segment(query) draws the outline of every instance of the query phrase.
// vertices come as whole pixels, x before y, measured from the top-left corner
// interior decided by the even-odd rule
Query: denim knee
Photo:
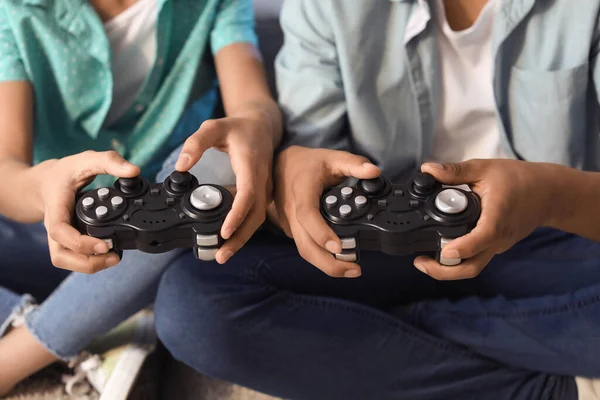
[[[232,381],[236,378],[229,376],[233,365],[241,366],[245,362],[244,352],[239,350],[244,340],[244,333],[239,331],[245,312],[250,311],[267,293],[266,289],[253,282],[247,275],[252,268],[244,269],[219,265],[215,263],[199,263],[192,256],[180,258],[162,277],[155,305],[156,329],[159,338],[175,358],[205,374]]]

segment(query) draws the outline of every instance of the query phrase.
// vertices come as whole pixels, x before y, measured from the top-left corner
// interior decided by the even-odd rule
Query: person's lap
[[[184,255],[165,276],[159,290],[157,317],[159,334],[175,355],[199,371],[274,394],[313,398],[333,396],[337,399],[345,389],[351,398],[360,398],[361,390],[388,399],[397,387],[405,396],[432,393],[418,384],[430,379],[435,390],[452,393],[447,384],[453,381],[464,399],[471,389],[480,396],[484,387],[498,398],[504,398],[487,376],[501,383],[505,379],[522,379],[537,388],[544,387],[539,380],[558,379],[554,374],[598,374],[597,367],[589,362],[599,356],[592,351],[580,358],[580,349],[594,346],[594,313],[583,315],[584,308],[577,306],[563,313],[570,297],[576,306],[588,295],[600,295],[600,287],[594,287],[600,275],[600,245],[555,231],[539,231],[508,253],[498,257],[480,277],[466,282],[437,282],[412,268],[412,257],[392,257],[377,253],[363,253],[363,276],[355,281],[329,278],[301,259],[291,241],[260,234],[226,265],[198,265]],[[500,303],[505,305],[504,314],[494,326],[485,325],[488,309]],[[373,391],[373,382],[381,382],[381,392]],[[490,349],[494,350],[488,360],[480,356]],[[501,359],[494,357],[500,350],[506,352]],[[508,327],[513,327],[509,337],[503,336]],[[529,349],[527,338],[538,346]],[[572,324],[567,330],[562,322]],[[544,335],[554,325],[554,332]],[[600,315],[600,304],[595,311]]]

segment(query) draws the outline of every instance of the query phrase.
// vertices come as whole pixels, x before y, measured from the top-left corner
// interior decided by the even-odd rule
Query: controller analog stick
[[[119,186],[121,191],[126,194],[133,194],[137,192],[142,189],[143,185],[142,178],[138,176],[133,178],[123,178],[119,179]]]
[[[372,179],[366,180],[361,181],[361,187],[364,192],[370,195],[376,195],[382,192],[385,188],[385,180],[381,177]]]
[[[192,192],[190,199],[192,206],[198,210],[205,211],[209,211],[214,209],[221,205],[223,198],[222,193],[216,188],[212,186],[208,185],[204,185],[199,187]]]
[[[466,195],[459,191],[455,189],[449,188],[444,190],[438,194],[435,200],[435,205],[437,209],[447,214],[459,214],[465,211],[468,207],[468,200]]]
[[[180,172],[176,171],[171,173],[170,177],[171,189],[177,193],[181,193],[187,191],[190,187],[192,180],[192,175],[188,172]]]
[[[413,183],[413,188],[415,192],[420,195],[427,195],[432,193],[435,188],[437,183],[435,179],[432,175],[428,174],[419,174],[414,178]]]

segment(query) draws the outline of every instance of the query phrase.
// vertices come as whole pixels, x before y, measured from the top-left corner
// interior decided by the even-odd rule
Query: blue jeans
[[[600,377],[600,244],[557,231],[539,230],[508,252],[497,257],[477,279],[457,282],[438,282],[417,271],[412,265],[412,257],[392,257],[377,253],[363,253],[363,276],[355,281],[329,278],[301,259],[291,240],[266,234],[257,236],[224,266],[211,263],[198,268],[192,256],[184,255],[163,276],[155,308],[158,334],[174,356],[204,374],[250,387],[274,395],[292,399],[457,399],[516,400],[547,399],[574,400],[578,396],[573,376]]]
[[[121,262],[118,266],[94,275],[86,275],[58,269],[52,266],[48,252],[46,231],[41,224],[25,225],[12,222],[0,217],[0,336],[16,317],[23,317],[29,330],[44,347],[61,359],[66,359],[79,353],[92,339],[106,332],[136,312],[152,303],[155,298],[160,278],[173,259],[183,253],[178,251],[159,255],[150,255],[135,251],[125,251]],[[29,308],[36,300],[42,304]]]
[[[18,224],[0,216],[0,337],[17,317],[24,317],[26,326],[44,347],[61,359],[67,359],[79,353],[92,339],[106,332],[136,312],[149,305],[154,301],[161,276],[175,258],[187,251],[177,250],[166,254],[154,255],[133,251],[125,251],[121,262],[118,266],[91,276],[61,270],[52,266],[48,251],[46,231],[41,224],[31,225]],[[235,181],[227,156],[212,150],[192,169],[200,181],[221,184],[230,184]],[[196,130],[205,119],[209,117],[203,104],[204,99],[200,99],[188,107],[172,134],[173,140],[180,142]],[[156,180],[162,182],[172,170],[182,147],[178,147],[167,157]],[[31,307],[36,301],[43,302],[39,306]],[[174,148],[174,142],[167,147]]]

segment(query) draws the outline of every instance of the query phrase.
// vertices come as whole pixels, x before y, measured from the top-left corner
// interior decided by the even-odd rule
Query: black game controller
[[[331,189],[324,194],[321,200],[321,212],[325,219],[342,241],[342,253],[334,255],[339,260],[351,262],[359,262],[359,250],[380,251],[392,255],[407,255],[419,252],[435,254],[441,265],[452,266],[460,264],[461,259],[446,259],[441,256],[441,249],[452,240],[468,233],[475,227],[480,215],[480,198],[474,193],[457,188],[443,187],[432,175],[419,173],[403,185],[393,184],[384,177],[368,180],[360,180],[355,186],[340,186]]]
[[[214,260],[217,251],[224,242],[219,233],[224,220],[231,208],[233,200],[232,195],[223,187],[208,184],[200,185],[196,177],[186,172],[174,172],[161,184],[150,184],[142,176],[118,179],[112,188],[101,188],[79,194],[75,210],[75,226],[81,233],[102,239],[107,243],[110,249],[120,254],[123,250],[136,249],[148,253],[162,253],[178,248],[193,248],[196,258],[205,261]]]

